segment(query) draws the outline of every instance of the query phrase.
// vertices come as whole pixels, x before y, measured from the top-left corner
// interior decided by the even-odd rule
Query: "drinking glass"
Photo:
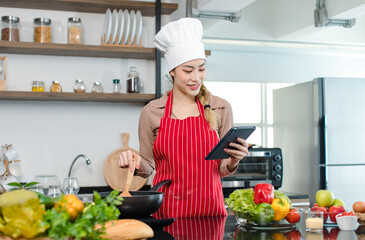
[[[306,231],[313,232],[321,232],[323,229],[323,225],[324,219],[323,212],[313,211],[307,211],[305,214]]]
[[[49,185],[48,193],[47,195],[51,197],[57,197],[61,195],[62,193],[61,187],[58,185],[51,185],[50,187]]]
[[[49,190],[50,186],[60,186],[60,181],[57,175],[36,175],[33,181],[35,182],[39,182],[40,185],[42,185],[43,191],[45,195],[48,195]]]
[[[77,178],[73,177],[68,177],[64,179],[63,184],[63,190],[64,194],[76,194],[78,193],[80,189],[79,187]]]

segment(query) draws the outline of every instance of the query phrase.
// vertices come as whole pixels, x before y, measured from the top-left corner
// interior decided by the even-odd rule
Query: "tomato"
[[[287,240],[301,240],[302,238],[301,232],[298,230],[292,230],[292,231],[285,233],[285,236]]]
[[[300,219],[300,214],[297,209],[291,209],[287,215],[286,215],[285,219],[290,223],[297,223]]]

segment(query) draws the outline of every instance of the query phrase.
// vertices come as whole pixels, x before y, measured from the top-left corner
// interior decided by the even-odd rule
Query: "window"
[[[265,147],[273,147],[273,106],[272,93],[274,89],[285,87],[293,84],[273,83],[262,83],[240,82],[213,82],[205,81],[204,83],[208,89],[212,94],[223,98],[229,102],[232,107],[235,126],[256,126],[256,131],[248,138],[248,142]]]

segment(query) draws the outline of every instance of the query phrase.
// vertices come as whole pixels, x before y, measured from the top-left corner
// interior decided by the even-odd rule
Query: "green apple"
[[[316,194],[316,201],[320,207],[329,207],[333,204],[335,197],[333,192],[329,190],[318,190]]]
[[[334,199],[334,203],[333,201],[332,206],[344,206],[342,207],[346,208],[345,204],[342,200],[338,199]]]

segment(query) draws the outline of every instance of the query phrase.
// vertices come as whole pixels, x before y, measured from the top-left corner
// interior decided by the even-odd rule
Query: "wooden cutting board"
[[[120,148],[112,152],[107,158],[104,164],[104,177],[106,181],[110,187],[119,191],[123,191],[125,187],[128,170],[128,168],[120,168],[118,164],[117,159],[120,154],[125,151],[130,150],[136,153],[140,153],[138,151],[128,146],[129,138],[129,133],[122,133],[121,135],[123,144],[122,148]],[[147,178],[143,178],[138,176],[133,176],[132,182],[130,187],[130,191],[134,191],[138,190],[144,186],[147,182]]]

